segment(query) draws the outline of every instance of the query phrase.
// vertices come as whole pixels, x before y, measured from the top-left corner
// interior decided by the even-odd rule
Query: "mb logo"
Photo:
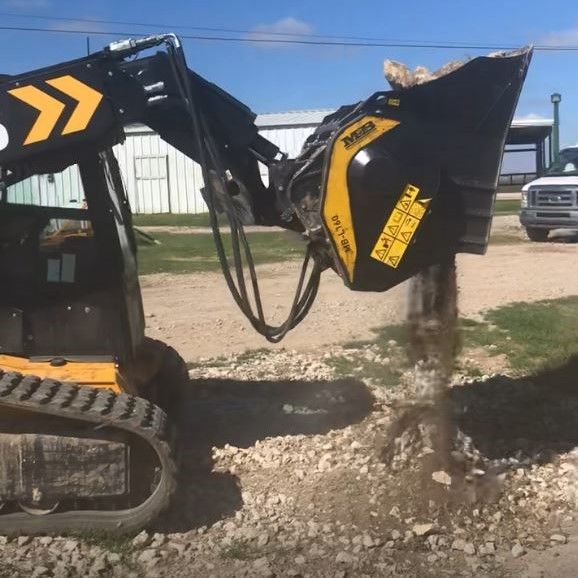
[[[357,142],[372,132],[377,128],[375,124],[371,119],[351,133],[345,136],[341,139],[344,144],[345,148],[348,149],[355,145]]]

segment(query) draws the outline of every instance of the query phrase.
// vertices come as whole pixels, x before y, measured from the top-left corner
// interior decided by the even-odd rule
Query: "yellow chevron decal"
[[[103,97],[102,94],[85,84],[70,75],[65,76],[45,81],[50,85],[78,101],[77,105],[61,134],[64,135],[84,130],[88,125]]]
[[[56,99],[35,87],[31,85],[14,89],[8,91],[11,95],[38,110],[40,113],[25,140],[23,145],[28,145],[46,140],[50,135],[65,107],[65,105]]]
[[[39,115],[23,143],[25,145],[41,142],[49,138],[56,124],[64,112],[65,104],[35,86],[30,85],[17,88],[7,91],[11,95],[39,111]],[[66,75],[45,81],[45,82],[78,102],[61,133],[65,135],[85,130],[93,117],[103,97],[101,93],[70,75]]]

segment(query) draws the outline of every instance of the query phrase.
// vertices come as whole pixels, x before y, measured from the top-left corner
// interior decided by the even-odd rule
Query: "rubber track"
[[[98,427],[114,428],[128,432],[145,440],[158,456],[161,472],[160,480],[154,492],[141,504],[133,508],[121,510],[74,510],[66,512],[57,512],[44,516],[33,516],[23,512],[0,514],[0,535],[33,534],[61,534],[65,533],[102,532],[118,534],[130,533],[141,529],[158,516],[168,506],[176,486],[177,467],[173,455],[173,436],[165,412],[147,400],[126,394],[117,394],[105,389],[96,389],[71,383],[0,371],[0,415],[3,408],[20,409],[42,415],[49,415],[94,424]]]

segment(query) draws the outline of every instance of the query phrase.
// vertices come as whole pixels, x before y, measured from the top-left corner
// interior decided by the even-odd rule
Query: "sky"
[[[275,1],[267,0],[141,0],[135,1],[105,0],[87,2],[79,0],[0,0],[0,26],[46,27],[59,32],[0,31],[0,73],[14,74],[86,54],[86,35],[68,33],[75,28],[94,32],[115,31],[113,36],[90,35],[91,48],[95,50],[122,34],[172,31],[188,34],[219,35],[215,32],[183,30],[177,26],[225,28],[242,31],[221,35],[246,38],[263,38],[267,33],[369,37],[388,40],[521,46],[531,43],[578,46],[578,1],[558,0],[548,3],[536,0],[413,0],[409,2],[314,0]],[[399,60],[413,66],[421,64],[435,69],[450,60],[474,57],[488,51],[482,50],[377,47],[371,48],[286,45],[282,44],[185,40],[184,44],[190,68],[227,90],[258,113],[335,107],[364,99],[372,93],[387,88],[382,71],[384,58]],[[561,92],[561,144],[578,143],[578,51],[562,52],[536,52],[517,111],[517,117],[552,117],[550,93]],[[123,21],[121,25],[43,20],[39,17],[76,18]],[[156,25],[147,27],[134,25],[142,22]]]

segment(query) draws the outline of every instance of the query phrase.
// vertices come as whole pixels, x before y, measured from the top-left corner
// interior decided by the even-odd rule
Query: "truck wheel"
[[[547,229],[530,227],[526,227],[526,232],[528,237],[531,241],[538,242],[545,242],[548,238],[549,230]]]

